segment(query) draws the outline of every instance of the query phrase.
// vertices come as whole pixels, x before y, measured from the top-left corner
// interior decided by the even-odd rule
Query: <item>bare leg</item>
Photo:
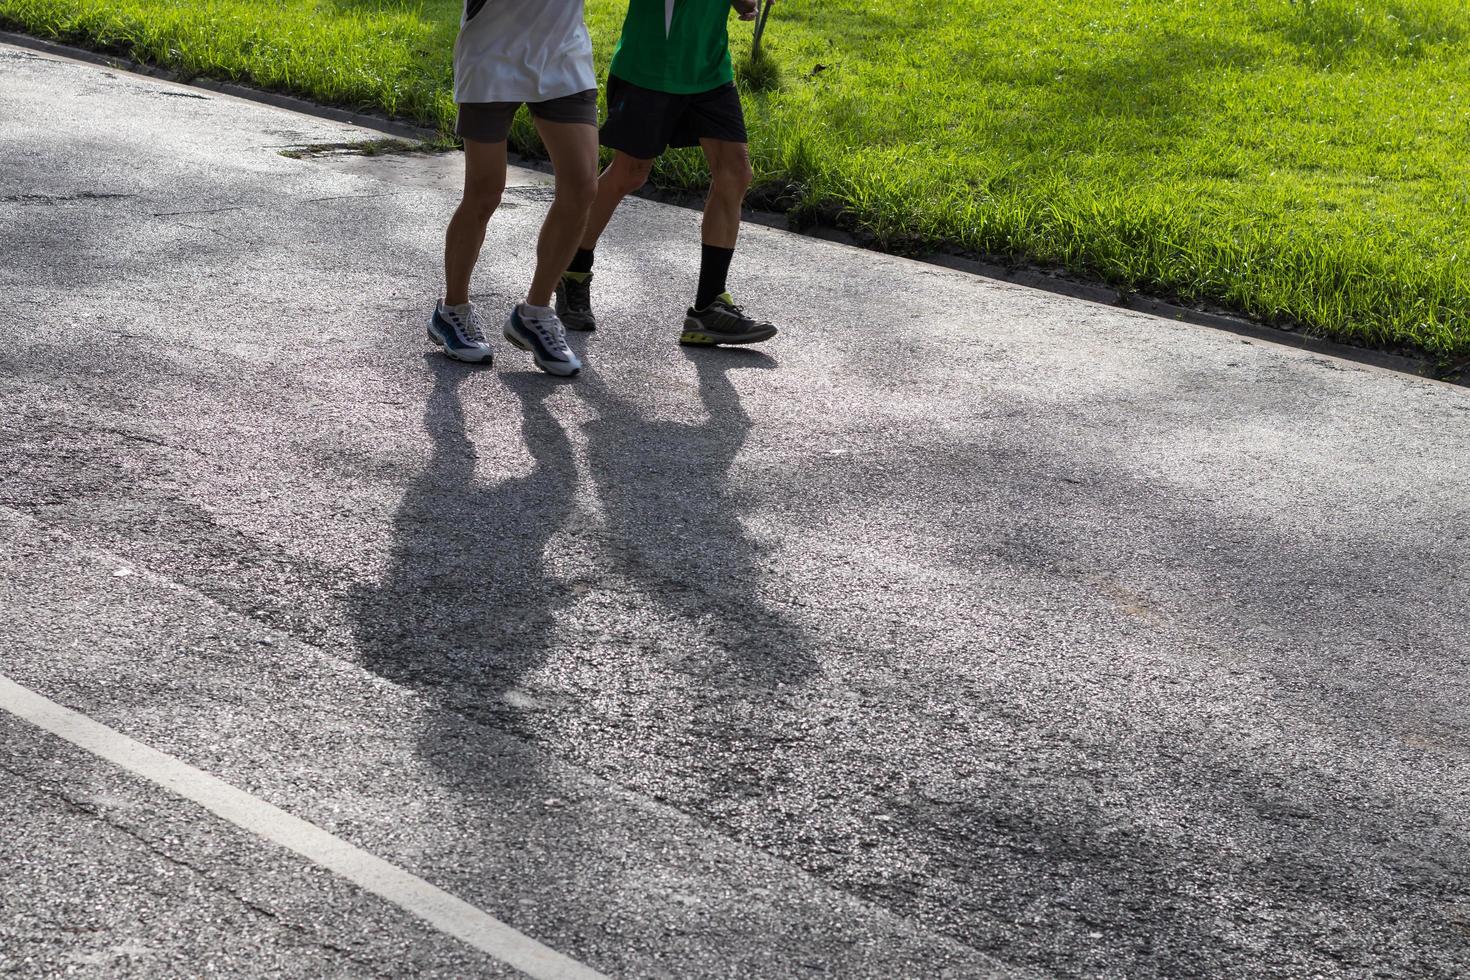
[[[592,250],[624,197],[636,191],[646,183],[654,163],[652,159],[645,160],[632,157],[620,151],[616,151],[613,160],[598,179],[596,196],[588,216],[587,226],[580,245],[582,249]]]
[[[720,140],[702,139],[701,144],[711,172],[711,185],[704,212],[702,227],[702,240],[704,244],[733,249],[738,238],[743,200],[753,178],[747,144]]]
[[[538,118],[535,123],[552,162],[555,175],[555,197],[542,226],[537,249],[537,267],[525,302],[535,306],[550,306],[555,286],[570,262],[584,233],[588,212],[597,192],[597,128],[589,124],[549,122]]]
[[[472,272],[480,254],[489,220],[499,205],[505,187],[507,159],[505,142],[490,144],[465,139],[465,182],[462,200],[450,222],[445,241],[445,266],[446,288],[444,302],[450,306],[468,303]]]

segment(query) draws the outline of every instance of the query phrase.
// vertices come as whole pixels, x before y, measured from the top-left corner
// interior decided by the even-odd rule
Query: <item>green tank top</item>
[[[610,69],[613,75],[644,88],[675,94],[691,94],[711,90],[733,81],[727,27],[731,6],[730,0],[630,0],[628,11]]]

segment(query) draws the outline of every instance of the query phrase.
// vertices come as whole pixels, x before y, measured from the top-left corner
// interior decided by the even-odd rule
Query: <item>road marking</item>
[[[538,980],[607,980],[602,974],[520,933],[490,915],[422,879],[221,780],[25,688],[0,673],[0,708],[93,754],[193,802],[233,824],[292,851],[421,918],[441,932],[453,936]]]

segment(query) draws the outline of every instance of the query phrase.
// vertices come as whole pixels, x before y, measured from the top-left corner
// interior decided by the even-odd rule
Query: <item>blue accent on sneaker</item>
[[[467,335],[449,318],[445,316],[437,305],[428,322],[428,338],[442,348],[446,355],[454,359],[472,363],[490,363],[493,359],[493,350],[485,343],[476,341]]]
[[[577,374],[582,366],[576,354],[567,347],[562,337],[559,350],[548,345],[555,340],[544,335],[532,327],[521,314],[518,305],[513,307],[506,321],[503,333],[508,341],[521,349],[529,351],[538,367],[550,374],[567,377]]]

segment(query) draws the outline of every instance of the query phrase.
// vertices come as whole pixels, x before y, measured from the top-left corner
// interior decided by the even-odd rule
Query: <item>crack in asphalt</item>
[[[92,427],[89,431],[114,435],[124,440],[140,442],[180,452],[191,453],[203,457],[210,455],[196,448],[173,444],[154,437],[123,429],[108,427]]]
[[[101,201],[118,200],[134,198],[139,195],[128,193],[118,193],[85,191],[68,194],[16,194],[0,196],[0,203],[25,204],[57,204],[90,201]]]
[[[389,978],[396,974],[383,972],[380,965],[362,958],[349,949],[318,936],[307,927],[241,893],[218,879],[212,871],[174,854],[137,828],[123,821],[104,808],[76,799],[55,783],[35,780],[33,775],[0,763],[0,770],[27,783],[40,792],[99,822],[131,839],[159,858],[196,876],[210,892],[230,899],[257,916],[267,919],[307,941],[312,945],[371,971],[373,976]]]
[[[337,201],[378,199],[396,196],[397,191],[362,195],[344,195],[310,198],[278,205],[270,205],[257,203],[206,208],[152,213],[151,217],[158,218],[216,214],[249,210],[259,210],[263,211],[288,209],[303,204],[324,203]]]
[[[153,218],[196,215],[212,214],[246,210],[259,208],[259,205],[237,205],[214,208],[152,213]]]
[[[346,200],[363,200],[387,198],[397,196],[397,192],[385,192],[383,193],[357,195],[340,195],[306,199],[303,203],[318,203],[339,201]]]

